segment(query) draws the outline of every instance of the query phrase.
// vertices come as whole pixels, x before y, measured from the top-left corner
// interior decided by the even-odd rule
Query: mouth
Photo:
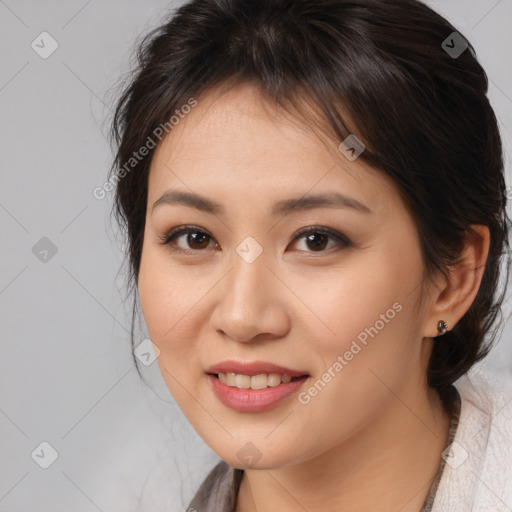
[[[309,378],[309,374],[299,374],[291,375],[287,373],[276,373],[278,372],[248,374],[225,371],[215,371],[206,374],[213,393],[224,405],[238,412],[247,413],[260,413],[274,408],[299,392]]]
[[[217,364],[210,367],[205,373],[217,379],[227,386],[234,388],[259,390],[267,388],[271,388],[299,380],[303,380],[310,376],[307,372],[288,368],[272,363],[263,361],[243,362],[229,360]]]
[[[226,385],[233,388],[258,390],[275,387],[292,382],[305,379],[310,376],[307,374],[292,377],[291,375],[284,373],[262,373],[254,375],[249,375],[232,372],[220,372],[218,373],[210,373],[208,374],[216,378]]]

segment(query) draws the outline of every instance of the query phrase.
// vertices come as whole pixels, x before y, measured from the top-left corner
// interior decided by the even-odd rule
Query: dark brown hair
[[[496,324],[506,289],[498,294],[501,256],[509,251],[502,145],[496,119],[487,97],[488,80],[471,44],[459,34],[458,39],[448,39],[457,30],[434,10],[415,0],[191,0],[175,10],[168,21],[147,35],[138,47],[138,63],[117,105],[110,135],[117,152],[109,180],[116,183],[114,213],[128,237],[129,282],[136,287],[140,265],[146,213],[149,170],[154,149],[129,172],[118,173],[135,152],[192,97],[199,99],[206,90],[246,83],[258,88],[265,98],[311,123],[321,120],[338,144],[353,132],[367,146],[360,158],[392,177],[418,228],[427,277],[438,271],[445,273],[458,260],[471,224],[488,225],[491,236],[490,249],[479,292],[470,309],[453,329],[435,341],[426,380],[446,402],[450,385],[486,355],[498,331]],[[450,48],[465,43],[468,47],[457,57],[447,51],[445,40]],[[132,345],[137,298],[134,292],[132,327]],[[510,261],[507,257],[506,277],[508,281]],[[310,119],[306,112],[318,114]]]

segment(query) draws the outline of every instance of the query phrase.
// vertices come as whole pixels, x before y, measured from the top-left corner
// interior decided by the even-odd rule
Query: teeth
[[[261,374],[253,376],[231,373],[219,373],[218,376],[219,380],[229,386],[244,389],[263,389],[269,387],[275,387],[282,383],[287,383],[291,381],[292,377],[288,375],[283,375],[275,373],[265,374]]]

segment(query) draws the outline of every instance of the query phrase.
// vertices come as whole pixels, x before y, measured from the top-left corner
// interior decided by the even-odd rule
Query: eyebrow
[[[282,200],[275,203],[271,212],[273,216],[284,216],[300,210],[306,210],[318,208],[350,208],[363,213],[373,213],[370,208],[357,200],[339,193],[329,193],[325,194],[310,195]],[[220,204],[205,197],[194,193],[176,190],[168,190],[153,204],[152,212],[158,207],[164,205],[182,205],[215,215],[221,215],[225,213],[224,207]]]

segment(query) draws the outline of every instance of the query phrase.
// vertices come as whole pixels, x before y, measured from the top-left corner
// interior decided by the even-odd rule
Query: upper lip
[[[308,375],[307,372],[291,369],[268,362],[261,361],[249,362],[244,363],[231,360],[227,360],[211,366],[207,371],[208,374],[229,373],[233,373],[251,376],[262,374],[276,373],[281,375],[285,374],[294,377],[298,377]]]

